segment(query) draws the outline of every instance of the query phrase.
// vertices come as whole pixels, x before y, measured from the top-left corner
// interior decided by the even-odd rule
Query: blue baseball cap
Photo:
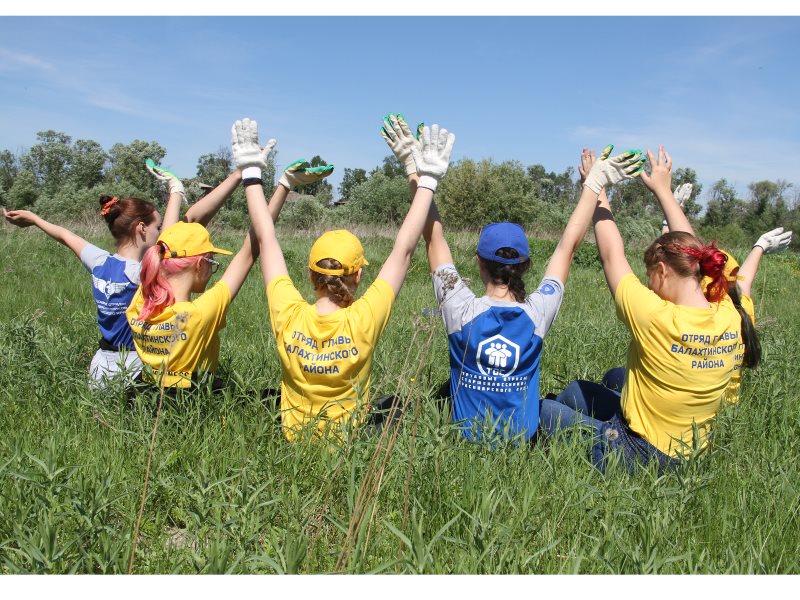
[[[492,223],[484,227],[479,238],[477,252],[481,258],[505,264],[518,264],[526,261],[531,257],[527,238],[523,229],[519,224],[508,222],[500,223]],[[516,250],[519,255],[519,258],[505,258],[498,256],[497,251],[501,248],[510,248]]]

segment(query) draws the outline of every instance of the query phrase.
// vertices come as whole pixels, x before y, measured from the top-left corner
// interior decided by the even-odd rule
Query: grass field
[[[396,439],[366,431],[341,448],[314,441],[284,442],[272,410],[261,403],[258,390],[278,385],[280,371],[260,274],[255,268],[232,307],[222,337],[221,362],[231,388],[224,397],[198,396],[181,404],[167,399],[161,412],[133,570],[138,573],[800,573],[800,416],[798,375],[800,326],[800,260],[795,253],[765,257],[754,287],[757,322],[764,349],[762,366],[744,376],[742,401],[719,414],[713,450],[678,472],[659,477],[650,469],[631,477],[612,466],[605,478],[591,467],[577,436],[528,446],[487,447],[466,443],[430,400],[431,388],[448,378],[448,351],[442,323],[422,311],[436,306],[421,246],[376,353],[373,378],[378,392],[400,391],[411,401]],[[2,224],[0,238],[0,571],[7,573],[32,572],[127,573],[156,412],[156,396],[140,396],[129,406],[116,391],[100,395],[86,389],[87,370],[99,337],[87,273],[71,253],[36,230],[21,231]],[[576,259],[558,319],[545,341],[541,394],[560,391],[572,378],[599,378],[606,369],[624,364],[628,336],[616,318],[593,245],[585,243]],[[280,233],[291,274],[308,299],[312,296],[304,266],[313,233]],[[461,273],[479,283],[473,257],[477,234],[448,235]],[[387,236],[367,235],[363,239],[370,265],[364,284],[371,282],[392,245]],[[529,290],[536,286],[555,241],[535,241]],[[240,233],[223,231],[214,237],[220,247],[238,248]],[[95,243],[110,249],[110,237],[100,229],[79,231]],[[630,246],[629,259],[641,277],[643,244]],[[741,262],[749,250],[729,247]]]

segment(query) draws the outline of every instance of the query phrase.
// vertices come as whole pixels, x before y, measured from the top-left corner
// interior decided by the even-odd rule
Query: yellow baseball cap
[[[723,270],[723,274],[728,282],[733,282],[744,279],[738,273],[740,266],[734,257],[728,252],[724,250],[719,250],[727,256],[727,260]]]
[[[310,252],[308,265],[309,269],[322,274],[331,275],[348,275],[356,272],[364,266],[370,264],[364,257],[363,248],[357,237],[348,231],[344,230],[332,230],[321,235],[313,244]],[[336,260],[343,266],[339,269],[329,269],[317,266],[317,262],[326,258]]]
[[[206,228],[198,223],[189,223],[180,221],[163,230],[158,238],[158,243],[164,244],[167,250],[162,253],[162,258],[172,258],[196,256],[208,253],[215,253],[227,255],[231,255],[232,251],[217,248],[211,243],[210,236]]]

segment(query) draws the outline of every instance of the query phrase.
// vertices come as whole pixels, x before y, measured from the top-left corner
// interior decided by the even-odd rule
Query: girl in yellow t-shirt
[[[656,460],[660,469],[679,465],[682,458],[705,448],[708,443],[713,421],[732,373],[741,333],[741,320],[727,293],[727,284],[723,272],[727,257],[713,245],[705,245],[692,235],[690,225],[671,193],[671,157],[659,147],[658,160],[648,151],[652,174],[642,174],[643,181],[657,196],[672,230],[654,241],[645,253],[648,281],[647,288],[638,281],[625,257],[623,242],[612,215],[607,197],[602,193],[593,218],[597,243],[607,282],[614,298],[618,317],[625,323],[632,335],[624,384],[621,395],[592,382],[573,382],[557,399],[542,401],[542,428],[551,433],[576,423],[593,429],[592,461],[603,470],[609,453],[617,450],[624,464],[632,470],[635,464]],[[704,289],[701,284],[704,276],[712,282]],[[698,439],[694,439],[694,425],[698,432]]]
[[[286,438],[294,440],[300,429],[310,424],[319,432],[360,422],[359,407],[370,407],[371,368],[373,352],[388,319],[394,299],[401,288],[417,243],[421,235],[437,184],[446,172],[455,137],[436,125],[422,131],[423,144],[415,158],[420,176],[419,186],[390,253],[373,283],[360,299],[353,299],[362,276],[362,268],[368,264],[358,238],[343,230],[327,232],[314,242],[308,261],[309,276],[315,288],[318,300],[313,304],[306,303],[288,276],[287,267],[259,183],[261,170],[265,166],[258,153],[258,133],[255,121],[244,119],[235,123],[232,129],[232,147],[237,166],[243,170],[249,214],[260,246],[262,274],[265,282],[272,329],[275,334],[282,368],[281,385],[281,416]]]

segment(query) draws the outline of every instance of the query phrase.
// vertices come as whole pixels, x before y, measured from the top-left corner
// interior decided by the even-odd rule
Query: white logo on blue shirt
[[[520,352],[520,346],[499,334],[482,341],[477,347],[476,362],[479,370],[482,374],[503,377],[507,377],[514,373],[518,367]]]
[[[94,275],[92,275],[93,286],[99,291],[104,294],[107,298],[114,294],[118,294],[126,290],[131,284],[128,282],[122,282],[108,281],[100,278]]]
[[[544,284],[546,285],[541,286],[539,290],[543,295],[552,295],[554,294],[556,290],[553,286],[549,284]]]

